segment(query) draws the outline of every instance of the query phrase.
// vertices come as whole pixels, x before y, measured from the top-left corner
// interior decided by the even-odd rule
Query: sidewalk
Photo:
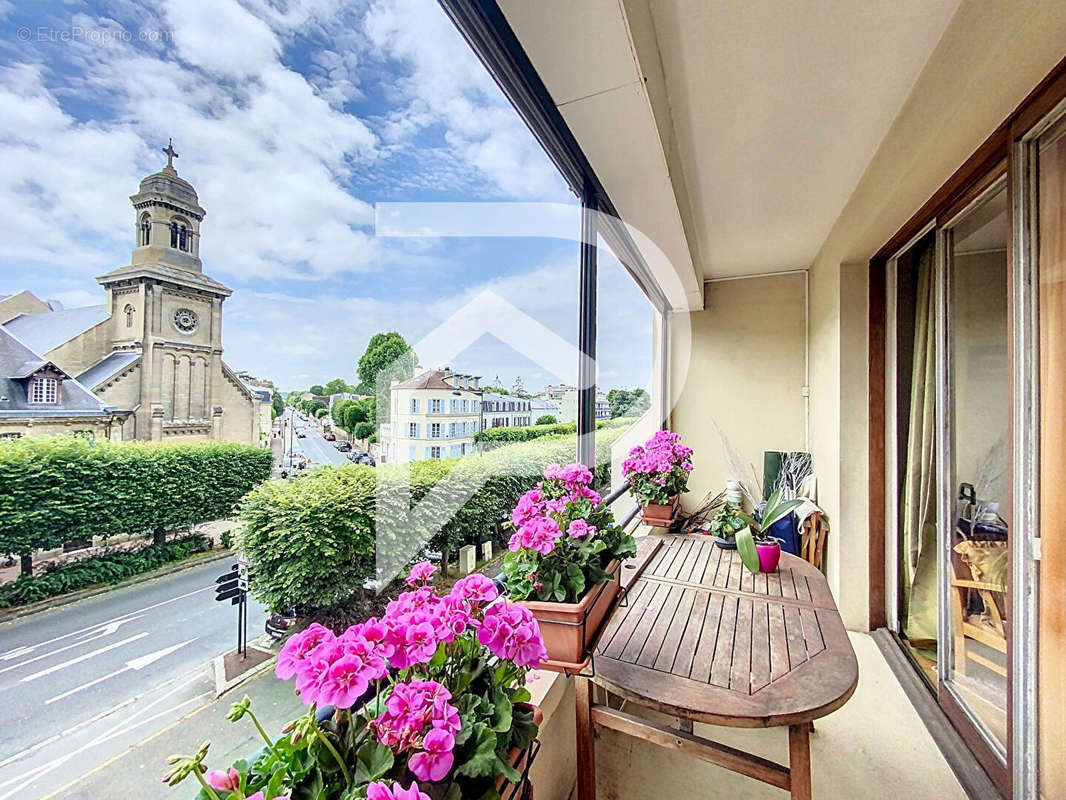
[[[98,800],[102,797],[149,797],[161,800],[187,800],[197,795],[198,785],[193,777],[174,788],[165,787],[159,781],[167,769],[166,758],[173,754],[191,754],[205,739],[212,742],[207,762],[211,769],[225,769],[234,761],[253,753],[264,743],[249,718],[231,724],[225,718],[231,706],[246,694],[252,698],[252,708],[269,735],[279,734],[282,727],[305,710],[290,682],[279,681],[269,669],[213,702],[200,707],[168,727],[147,735],[121,755],[81,776],[71,776],[72,783],[45,800]]]

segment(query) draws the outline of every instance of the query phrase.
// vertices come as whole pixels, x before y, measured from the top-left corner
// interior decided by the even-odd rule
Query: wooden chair
[[[829,530],[829,525],[822,512],[815,512],[808,516],[802,525],[800,548],[799,556],[820,571],[824,570],[822,564],[825,543]]]
[[[951,560],[952,568],[952,606],[956,672],[965,675],[967,658],[1005,678],[1008,674],[1004,666],[968,648],[967,639],[975,640],[1005,655],[1007,651],[1007,639],[1004,622],[1005,585],[977,579],[971,566],[962,555],[957,546]],[[984,605],[985,611],[984,619],[973,621],[973,615],[968,611],[969,592],[976,592]],[[987,548],[1006,548],[1006,542],[988,542],[981,545]]]

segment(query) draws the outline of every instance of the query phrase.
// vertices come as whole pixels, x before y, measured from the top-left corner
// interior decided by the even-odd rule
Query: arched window
[[[179,249],[186,252],[188,249],[189,239],[188,230],[186,226],[183,224],[179,226]]]
[[[126,322],[126,328],[133,328],[134,314],[135,310],[133,306],[129,304],[127,304],[124,309],[125,318]]]
[[[150,244],[151,228],[151,219],[149,214],[145,213],[141,218],[139,233],[140,238],[139,245],[144,246]]]
[[[178,245],[179,227],[177,222],[172,221],[170,227],[170,246],[176,249]]]

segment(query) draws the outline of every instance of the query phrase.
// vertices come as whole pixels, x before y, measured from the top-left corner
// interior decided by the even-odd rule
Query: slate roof
[[[392,388],[407,389],[440,389],[455,390],[461,388],[444,380],[444,376],[460,376],[461,374],[450,371],[440,370],[428,370],[396,385]],[[467,388],[463,391],[481,392],[479,389]]]
[[[78,382],[91,391],[112,377],[137,362],[142,357],[140,353],[132,351],[117,351],[109,354],[104,358],[77,376]]]
[[[105,304],[70,309],[20,315],[5,323],[2,327],[15,336],[27,347],[39,354],[45,354],[108,319],[109,315]]]
[[[0,326],[0,418],[25,417],[29,418],[83,416],[88,417],[109,416],[104,404],[75,379],[63,380],[59,404],[28,404],[24,381],[18,379],[24,377],[28,365],[37,364],[28,374],[49,363],[31,350],[26,344],[7,330],[5,326]]]

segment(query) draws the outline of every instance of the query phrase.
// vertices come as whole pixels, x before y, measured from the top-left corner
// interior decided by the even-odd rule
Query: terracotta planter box
[[[532,613],[538,622],[549,660],[569,664],[578,664],[584,661],[588,643],[594,640],[604,621],[604,617],[620,590],[619,577],[620,563],[617,559],[611,561],[606,568],[612,575],[611,580],[605,584],[595,586],[577,603],[562,603],[542,601],[521,601]]]
[[[678,496],[672,496],[667,504],[649,503],[643,508],[643,521],[647,524],[656,527],[667,527],[672,521],[676,513],[678,505]]]

